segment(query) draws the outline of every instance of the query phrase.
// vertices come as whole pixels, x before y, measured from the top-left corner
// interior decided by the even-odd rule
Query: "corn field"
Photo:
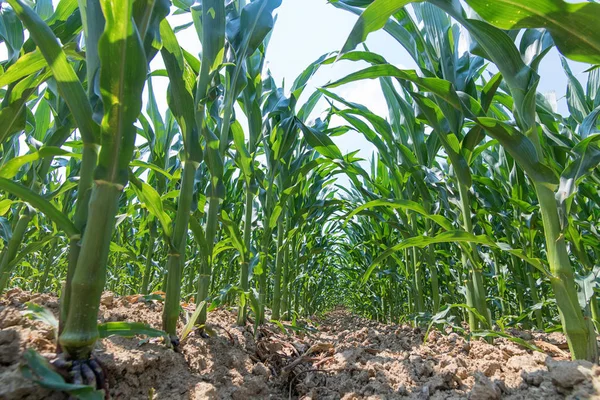
[[[182,301],[197,305],[186,329],[203,329],[216,306],[235,309],[238,325],[284,322],[288,325],[339,306],[381,322],[450,326],[459,331],[491,338],[511,328],[565,332],[572,359],[598,361],[597,335],[600,329],[600,207],[600,5],[596,2],[480,0],[330,0],[336,12],[353,14],[357,20],[345,43],[308,65],[292,83],[280,84],[271,75],[265,60],[281,0],[7,0],[1,4],[0,36],[7,52],[0,64],[0,293],[14,288],[60,295],[58,352],[84,370],[95,368],[93,352],[100,333],[97,315],[104,290],[123,296],[138,294],[163,301],[162,326],[166,345],[176,349],[184,332],[178,331]],[[540,62],[557,48],[567,80],[567,117],[557,111],[556,99],[538,92]],[[362,80],[376,80],[387,104],[388,116],[380,116],[365,105],[345,100],[337,89]],[[382,30],[410,55],[417,69],[401,69],[362,45],[369,33]],[[337,63],[357,65],[355,71],[313,90],[310,81],[320,68]],[[368,161],[335,145],[350,134],[361,135],[377,149]],[[181,33],[196,37],[202,45],[200,54],[190,53]],[[584,74],[572,73],[574,63],[588,63]],[[166,92],[155,88],[160,79],[169,81]],[[142,329],[131,320],[128,330]]]

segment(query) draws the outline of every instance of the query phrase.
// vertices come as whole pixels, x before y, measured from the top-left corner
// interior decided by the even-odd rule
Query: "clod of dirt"
[[[480,372],[474,373],[475,383],[469,395],[469,399],[474,400],[494,400],[499,399],[501,395],[501,391],[499,387],[492,382],[488,377]]]

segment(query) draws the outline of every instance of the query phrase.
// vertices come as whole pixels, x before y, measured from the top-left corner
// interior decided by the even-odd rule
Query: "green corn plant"
[[[171,241],[167,267],[167,293],[163,315],[163,328],[170,336],[175,338],[181,293],[182,271],[185,258],[185,253],[188,224],[192,203],[195,177],[198,164],[201,160],[201,150],[199,138],[199,132],[204,129],[203,122],[204,115],[202,107],[194,116],[194,88],[197,100],[196,107],[203,102],[208,89],[210,74],[220,62],[217,57],[222,47],[219,43],[219,30],[214,31],[215,35],[211,37],[212,26],[210,21],[224,20],[224,11],[222,2],[218,1],[213,4],[209,2],[205,2],[202,7],[203,21],[205,28],[203,58],[197,88],[192,87],[196,77],[186,76],[186,64],[182,50],[178,44],[174,33],[166,21],[162,22],[161,33],[164,38],[164,46],[162,51],[163,59],[170,77],[170,93],[168,98],[176,119],[183,132],[185,153],[181,187],[179,194],[178,207],[173,236]],[[208,8],[212,8],[216,11],[213,17],[209,16]]]
[[[263,121],[263,112],[261,108],[263,97],[263,83],[262,76],[268,39],[257,49],[253,56],[245,59],[247,81],[240,99],[240,105],[248,121],[248,141],[240,134],[244,132],[239,129],[232,129],[234,144],[236,148],[236,159],[240,169],[243,173],[245,186],[244,222],[243,241],[245,253],[240,272],[240,287],[244,293],[249,291],[250,261],[253,256],[251,252],[251,232],[255,198],[258,190],[254,169],[257,151],[261,140]],[[241,307],[238,313],[237,324],[245,325],[247,316],[246,307]]]
[[[483,23],[464,18],[459,3],[450,4],[445,2],[432,2],[451,15],[469,31],[485,53],[496,65],[502,74],[513,97],[517,124],[523,133],[495,119],[485,116],[485,110],[468,95],[460,98],[452,87],[434,87],[434,82],[429,79],[405,76],[401,78],[417,84],[422,88],[455,103],[455,107],[471,113],[469,117],[485,132],[498,140],[502,145],[520,165],[534,183],[541,211],[547,250],[547,258],[550,265],[551,280],[556,295],[561,318],[573,357],[595,360],[597,356],[597,350],[590,333],[590,323],[583,318],[577,300],[572,267],[568,258],[564,236],[561,231],[557,203],[555,199],[555,191],[557,187],[557,179],[553,170],[544,164],[544,156],[537,132],[535,118],[535,92],[539,78],[531,68],[524,64],[512,41],[506,34]],[[357,38],[354,34],[359,31],[360,40],[364,39],[361,23],[366,19],[371,18],[368,9],[361,17],[362,19],[346,44],[345,49],[355,46]],[[368,29],[379,29],[394,11],[382,17],[378,15],[379,21]],[[366,74],[372,76],[394,76],[400,78],[403,72],[388,74]],[[511,57],[499,59],[500,49]]]
[[[281,0],[256,0],[245,5],[241,3],[233,3],[234,7],[230,10],[229,23],[232,28],[227,30],[228,34],[227,40],[229,51],[229,56],[227,60],[233,62],[234,66],[226,68],[224,85],[225,89],[223,97],[223,116],[219,122],[217,135],[208,129],[203,130],[207,146],[208,165],[211,176],[211,183],[209,197],[209,205],[205,232],[209,256],[209,260],[201,274],[199,282],[197,300],[205,299],[208,294],[208,286],[212,268],[212,254],[217,233],[219,211],[223,195],[222,168],[230,140],[230,132],[232,124],[233,108],[245,84],[245,60],[251,57],[266,39],[274,24],[272,13],[281,4]],[[206,313],[202,313],[198,322],[202,324],[206,319]],[[225,32],[225,25],[220,28]]]
[[[152,20],[154,27],[149,25],[155,6],[148,7],[138,14],[134,14],[133,4],[129,2],[116,2],[104,1],[101,5],[105,20],[104,32],[98,39],[98,54],[100,61],[100,84],[104,114],[101,125],[101,149],[94,175],[94,184],[90,198],[87,228],[82,239],[81,249],[71,286],[71,298],[64,328],[60,337],[61,346],[72,358],[83,359],[88,358],[98,337],[96,321],[100,298],[104,285],[107,257],[119,198],[127,181],[129,163],[132,157],[136,134],[135,122],[141,110],[143,90],[148,63],[143,41],[149,30],[154,29],[165,15],[163,3],[156,7],[159,17]],[[72,301],[89,297],[89,302]]]
[[[22,3],[15,1],[11,5],[35,41],[57,80],[59,90],[69,108],[82,135],[84,144],[74,225],[67,220],[52,206],[39,200],[33,203],[53,219],[62,221],[60,225],[70,233],[72,245],[67,282],[62,301],[61,330],[61,343],[65,351],[73,358],[87,358],[97,337],[96,318],[100,295],[104,285],[104,275],[113,224],[111,216],[116,214],[116,203],[127,178],[127,166],[131,157],[135,132],[133,125],[139,112],[135,107],[135,98],[140,97],[137,103],[141,106],[141,91],[144,84],[130,78],[132,86],[128,88],[133,109],[121,110],[120,96],[126,96],[121,85],[127,79],[122,72],[126,66],[133,71],[142,71],[137,75],[143,77],[147,68],[146,58],[141,40],[149,29],[148,22],[143,14],[135,16],[144,21],[141,32],[132,24],[132,5],[123,1],[119,4],[103,3],[103,11],[112,18],[101,40],[97,33],[103,31],[103,26],[91,28],[87,25],[90,47],[87,55],[92,59],[87,70],[91,75],[99,65],[92,60],[95,55],[95,43],[99,42],[98,55],[102,50],[106,69],[100,78],[100,86],[103,90],[105,115],[101,134],[92,117],[92,107],[85,94],[78,78],[69,64],[63,50],[59,47],[51,28],[39,18],[37,14]],[[104,221],[94,226],[94,231],[82,239],[82,249],[88,249],[77,254],[79,238],[75,234],[79,224],[87,226],[87,208],[86,199],[95,200],[90,208],[95,211],[96,219]],[[127,58],[117,55],[129,43],[138,53],[129,52],[133,57]],[[106,62],[111,55],[116,60],[129,61],[130,65],[111,65]],[[91,297],[91,303],[70,302],[70,294],[80,299]],[[97,142],[101,136],[103,146],[96,169]],[[77,274],[73,259],[83,265]],[[29,201],[33,194],[25,192],[20,195]],[[92,191],[92,173],[95,169],[95,183]],[[94,233],[102,233],[99,240]],[[130,125],[123,129],[123,122]],[[101,8],[98,2],[96,11]],[[146,13],[151,14],[152,7]],[[98,257],[96,251],[103,255]],[[115,148],[119,151],[114,155]]]

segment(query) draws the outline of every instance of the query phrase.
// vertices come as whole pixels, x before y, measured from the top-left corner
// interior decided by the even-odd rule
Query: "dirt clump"
[[[443,334],[433,330],[425,344],[423,330],[407,326],[387,325],[364,319],[340,309],[331,312],[319,320],[318,330],[308,324],[304,329],[283,331],[276,325],[268,324],[255,329],[253,325],[237,326],[235,312],[222,308],[210,312],[204,336],[194,331],[181,344],[178,353],[171,350],[155,339],[112,337],[99,340],[95,354],[107,371],[110,396],[114,399],[337,399],[350,400],[403,399],[514,399],[600,399],[600,367],[587,362],[570,362],[563,335],[518,332],[518,336],[541,348],[546,353],[530,351],[504,338],[495,339],[493,344],[480,340],[468,341],[455,333]],[[36,295],[13,288],[0,298],[0,399],[68,399],[65,394],[44,389],[23,377],[19,369],[25,348],[33,348],[49,359],[55,358],[55,333],[53,327],[22,315],[27,302],[39,303],[58,315],[58,299],[51,295]],[[160,329],[163,303],[159,300],[146,300],[140,296],[119,297],[107,292],[102,297],[99,321],[143,322]],[[181,332],[186,321],[183,315],[178,325]],[[183,304],[185,310],[193,311],[193,305]]]

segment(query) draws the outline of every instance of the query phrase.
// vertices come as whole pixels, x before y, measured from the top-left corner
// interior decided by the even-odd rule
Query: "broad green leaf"
[[[344,223],[347,224],[350,219],[362,211],[370,208],[379,207],[388,207],[394,209],[402,209],[415,212],[435,222],[443,228],[449,231],[454,229],[452,222],[442,215],[429,214],[423,206],[416,202],[408,200],[381,200],[373,200],[358,207],[346,216]]]
[[[34,51],[23,55],[0,76],[0,87],[3,87],[19,80],[25,77],[40,71],[48,65],[44,56],[38,49]],[[72,59],[83,60],[83,57],[76,50],[74,44],[69,44],[63,47],[64,52],[67,57]]]
[[[572,149],[572,153],[577,157],[569,163],[562,173],[560,179],[560,184],[556,196],[558,204],[564,211],[563,219],[570,213],[572,199],[577,190],[578,184],[600,164],[600,134],[595,134],[587,138],[579,143]],[[566,226],[566,221],[563,221],[563,226]]]
[[[400,10],[408,4],[415,0],[375,0],[370,4],[360,16],[348,37],[340,53],[341,54],[347,53],[355,48],[361,43],[365,41],[369,33],[376,31],[384,27],[392,15]]]
[[[589,304],[590,300],[595,294],[595,290],[600,284],[600,267],[596,266],[590,272],[583,276],[577,276],[575,280],[578,286],[578,298],[581,308],[586,308]]]
[[[10,4],[24,24],[49,65],[62,97],[69,107],[85,141],[89,143],[96,143],[98,136],[98,128],[92,117],[92,109],[82,85],[68,61],[65,53],[60,46],[55,35],[45,22],[28,6],[21,0],[8,0]]]
[[[225,49],[225,29],[226,13],[224,3],[218,0],[207,0],[207,4],[203,4],[202,26],[204,32],[201,39],[203,48],[202,58],[209,61],[208,70],[210,72],[216,71],[223,62]],[[204,34],[210,32],[210,34]]]
[[[519,163],[532,179],[551,188],[555,189],[558,184],[558,179],[554,171],[540,161],[536,148],[532,141],[518,130],[501,121],[492,118],[486,117],[480,104],[474,99],[465,93],[457,93],[450,82],[436,78],[419,78],[414,71],[403,71],[391,65],[376,65],[351,74],[326,86],[335,87],[343,84],[363,79],[373,79],[388,76],[414,83],[423,90],[430,91],[459,110],[465,111],[466,115],[500,143]]]
[[[0,178],[0,189],[12,194],[21,200],[30,204],[30,205],[44,214],[50,219],[71,238],[80,234],[69,218],[45,198],[25,187],[8,179]]]
[[[111,242],[110,245],[110,252],[114,254],[116,254],[120,253],[127,256],[133,260],[137,259],[136,258],[136,253],[129,247],[122,246],[115,243],[116,242]],[[126,218],[126,214],[121,220],[118,215],[117,220],[116,226],[117,224],[117,226]]]
[[[189,227],[200,249],[200,253],[205,257],[208,257],[208,245],[206,241],[206,235],[204,230],[202,226],[198,221],[196,217],[192,215],[189,220]]]
[[[15,13],[12,9],[3,7],[2,12],[0,15],[0,37],[6,45],[8,54],[8,61],[12,62],[16,60],[24,43],[24,31],[21,22]]]
[[[309,127],[300,121],[298,120],[298,124],[303,133],[306,140],[309,145],[321,154],[327,158],[340,160],[343,159],[342,153],[329,136],[320,130]]]
[[[248,150],[246,145],[244,132],[241,124],[236,120],[231,126],[231,130],[236,150],[237,150],[237,157],[239,157],[239,164],[241,171],[246,178],[247,179],[251,179],[252,175],[252,164],[253,160]]]
[[[584,139],[591,135],[595,133],[600,133],[600,106],[598,106],[585,117],[582,122],[579,128],[579,135]]]
[[[100,338],[106,338],[112,336],[132,337],[138,335],[142,335],[150,337],[165,337],[167,336],[165,332],[151,327],[145,323],[135,322],[106,322],[98,324],[98,330]]]
[[[161,168],[153,164],[149,163],[139,160],[133,160],[130,164],[130,166],[143,168],[151,170],[164,176],[169,180],[171,181],[175,179],[175,177],[168,172]]]
[[[170,83],[167,95],[167,99],[169,106],[179,125],[182,131],[187,154],[192,161],[199,162],[202,160],[202,151],[200,144],[198,130],[194,116],[194,111],[193,86],[189,84],[195,81],[191,71],[185,61],[182,50],[175,35],[166,19],[161,24],[161,35],[163,42],[163,47],[160,51],[169,76]]]
[[[502,332],[494,331],[480,331],[471,333],[471,336],[476,337],[489,338],[493,338],[497,337],[506,339],[514,343],[518,344],[527,349],[533,351],[537,351],[545,353],[543,350],[534,345],[533,345],[521,338],[510,335]]]
[[[132,13],[137,30],[144,43],[144,48],[146,56],[147,62],[150,63],[156,54],[161,48],[161,44],[160,25],[169,13],[171,4],[170,0],[134,0]]]
[[[232,20],[228,22],[227,33],[229,40],[235,48],[236,55],[240,60],[252,55],[263,42],[274,26],[274,19],[272,14],[281,4],[283,0],[255,0],[257,1],[248,2],[242,10],[239,19]]]
[[[241,262],[245,262],[246,249],[244,243],[241,232],[236,224],[224,209],[221,214],[221,217],[226,228],[229,233],[233,246],[235,247],[239,254]]]
[[[325,86],[329,88],[334,88],[345,84],[364,79],[376,79],[388,76],[412,82],[421,88],[435,93],[443,97],[447,101],[455,107],[460,104],[459,98],[451,83],[445,80],[437,78],[425,78],[419,77],[415,71],[411,70],[402,70],[390,64],[372,66],[350,74]]]
[[[561,57],[561,62],[568,79],[567,92],[567,103],[570,114],[579,124],[582,124],[583,120],[591,111],[583,88],[581,84],[572,73],[570,67],[565,59]]]
[[[495,119],[486,117],[484,118],[476,118],[476,122],[503,146],[519,164],[532,180],[555,190],[558,185],[558,178],[555,172],[549,167],[541,162],[538,157],[537,152],[534,145],[527,137],[511,126]]]
[[[0,217],[4,216],[10,209],[13,203],[13,201],[9,199],[4,199],[0,200]]]
[[[51,236],[47,236],[41,240],[27,243],[26,246],[20,249],[17,255],[7,266],[10,271],[14,266],[15,266],[22,262],[30,253],[34,253],[39,251],[43,248],[49,243],[52,242],[55,237]],[[56,243],[53,244],[56,245]]]
[[[465,0],[469,5],[482,17],[490,23],[502,29],[544,28],[550,32],[558,49],[566,56],[576,61],[596,64],[600,63],[600,4],[592,2],[580,2],[574,3],[561,0],[530,0],[526,1],[506,0]]]
[[[464,242],[480,244],[500,249],[516,256],[527,262],[548,277],[550,276],[544,267],[540,260],[531,258],[525,255],[520,251],[512,249],[506,243],[497,243],[484,235],[476,235],[463,231],[454,230],[441,233],[435,236],[425,236],[411,237],[403,240],[399,243],[388,248],[373,261],[362,277],[363,285],[368,279],[377,266],[381,264],[383,260],[395,253],[406,248],[415,247],[421,248],[432,244],[441,243],[460,243]]]
[[[0,178],[11,179],[15,176],[23,165],[48,157],[65,156],[80,158],[80,154],[71,153],[56,147],[43,147],[38,151],[14,158],[10,160],[0,167]]]
[[[3,142],[12,135],[25,129],[26,119],[26,104],[30,97],[37,91],[39,86],[52,76],[50,72],[43,72],[36,75],[29,75],[11,88],[9,94],[5,97],[4,101],[9,103],[0,110],[0,142]]]
[[[164,234],[168,237],[171,237],[173,232],[172,221],[168,214],[165,212],[162,200],[159,194],[153,187],[137,178],[132,173],[130,176],[131,187],[140,201],[141,201],[151,214],[155,216],[159,221],[163,229]]]

